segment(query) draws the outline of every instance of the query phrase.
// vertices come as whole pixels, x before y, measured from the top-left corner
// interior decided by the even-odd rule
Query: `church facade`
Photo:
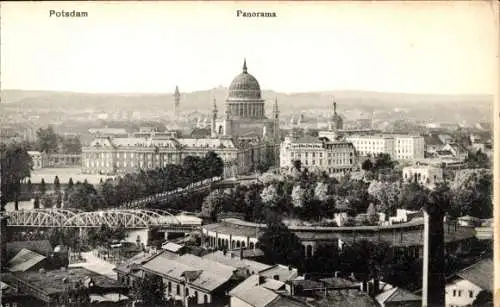
[[[82,172],[98,174],[121,174],[163,167],[169,164],[180,164],[186,156],[203,156],[211,150],[221,157],[224,162],[224,176],[227,177],[249,172],[258,169],[260,165],[277,165],[279,160],[279,113],[277,101],[274,101],[273,112],[271,118],[265,117],[264,106],[260,86],[256,78],[248,73],[245,60],[242,72],[234,78],[230,86],[225,104],[225,111],[223,117],[219,118],[215,99],[213,102],[210,138],[184,138],[160,136],[153,133],[146,135],[135,135],[131,137],[96,137],[90,145],[82,148]],[[179,104],[180,94],[176,86],[174,113]]]

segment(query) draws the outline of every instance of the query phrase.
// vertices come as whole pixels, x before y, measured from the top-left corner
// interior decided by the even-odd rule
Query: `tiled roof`
[[[418,296],[406,290],[396,287],[381,293],[376,296],[376,299],[380,304],[384,304],[389,302],[394,303],[403,303],[408,302],[421,301],[421,297]]]
[[[30,288],[38,289],[47,295],[63,292],[66,286],[64,281],[66,280],[71,283],[79,281],[89,277],[94,281],[95,285],[104,288],[111,288],[115,289],[121,287],[117,281],[100,274],[81,267],[74,267],[63,271],[61,270],[57,270],[42,272],[35,271],[29,272],[18,272],[12,273],[13,278],[20,280],[25,284],[29,284]]]
[[[12,272],[18,272],[16,271],[24,272],[28,270],[40,262],[47,258],[46,257],[35,252],[23,248],[16,256],[9,260],[8,265],[8,270]]]
[[[178,280],[184,280],[185,273],[188,272],[201,271],[191,283],[194,286],[210,291],[214,290],[230,280],[233,275],[234,268],[212,261],[188,254],[181,256],[174,256],[170,255],[165,257],[163,254],[142,265],[145,270],[152,272]],[[190,277],[194,277],[194,275],[190,273]]]
[[[6,248],[7,250],[7,254],[8,258],[14,257],[16,255],[23,249],[27,249],[35,252],[44,256],[48,256],[53,253],[53,248],[48,240],[33,240],[31,241],[17,241],[7,242]]]
[[[483,259],[469,267],[464,269],[456,274],[459,277],[469,281],[483,289],[489,291],[493,291],[493,274],[494,270],[493,265],[493,259]]]
[[[278,297],[279,295],[273,291],[259,286],[259,275],[252,275],[229,292],[229,296],[234,296],[255,307],[265,307]]]
[[[434,146],[435,145],[444,145],[444,144],[440,138],[436,135],[435,134],[431,134],[431,135],[424,136],[424,141],[426,145]]]
[[[230,266],[234,268],[248,268],[251,272],[256,273],[271,267],[271,266],[255,261],[244,259],[236,258],[229,255],[224,255],[223,251],[217,251],[203,256],[204,259],[208,259],[214,261]]]
[[[298,275],[298,272],[296,268],[290,267],[284,265],[278,264],[277,264],[273,266],[260,272],[259,273],[260,276],[264,276],[272,278],[276,275],[280,276],[280,280],[282,281],[286,281],[295,279]]]
[[[266,279],[266,280],[261,286],[270,290],[276,291],[283,287],[285,284],[284,282],[276,280],[269,278]]]

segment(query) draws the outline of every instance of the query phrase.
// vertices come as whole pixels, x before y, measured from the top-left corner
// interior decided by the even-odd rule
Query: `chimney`
[[[7,221],[8,217],[4,215],[0,216],[0,236],[1,246],[0,250],[1,259],[0,266],[2,273],[4,268],[7,264]]]
[[[262,285],[264,282],[265,284],[266,278],[265,276],[261,276],[259,275],[258,285]]]
[[[444,234],[443,215],[437,210],[430,207],[430,212],[424,210],[424,234],[423,269],[422,292],[422,307],[428,307],[441,306],[445,305],[445,290],[444,267]]]

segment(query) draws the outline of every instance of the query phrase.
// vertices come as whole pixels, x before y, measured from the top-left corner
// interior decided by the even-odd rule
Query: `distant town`
[[[4,90],[0,106],[2,235],[1,240],[1,306],[247,306],[251,307],[304,306],[493,306],[493,278],[492,125],[490,119],[492,96],[448,96],[337,91],[333,92],[286,94],[262,90],[258,79],[251,74],[251,63],[244,60],[238,74],[228,86],[206,91],[183,93],[181,84],[165,95],[120,95]]]

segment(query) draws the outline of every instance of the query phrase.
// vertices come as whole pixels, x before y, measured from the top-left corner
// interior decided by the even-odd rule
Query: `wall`
[[[481,290],[478,286],[466,280],[461,279],[457,279],[452,282],[446,285],[446,294],[445,298],[446,302],[446,306],[450,307],[453,306],[465,306],[472,303],[477,295]],[[472,291],[472,297],[470,297],[469,291]]]
[[[177,296],[185,298],[186,288],[184,285],[173,280],[167,278],[163,278],[163,282],[165,286],[165,297],[172,296]],[[196,302],[198,304],[208,304],[212,303],[212,297],[209,293],[200,291],[192,288],[188,286],[190,301],[192,303]],[[179,286],[179,294],[177,291],[177,286]],[[197,301],[195,298],[197,293]]]

